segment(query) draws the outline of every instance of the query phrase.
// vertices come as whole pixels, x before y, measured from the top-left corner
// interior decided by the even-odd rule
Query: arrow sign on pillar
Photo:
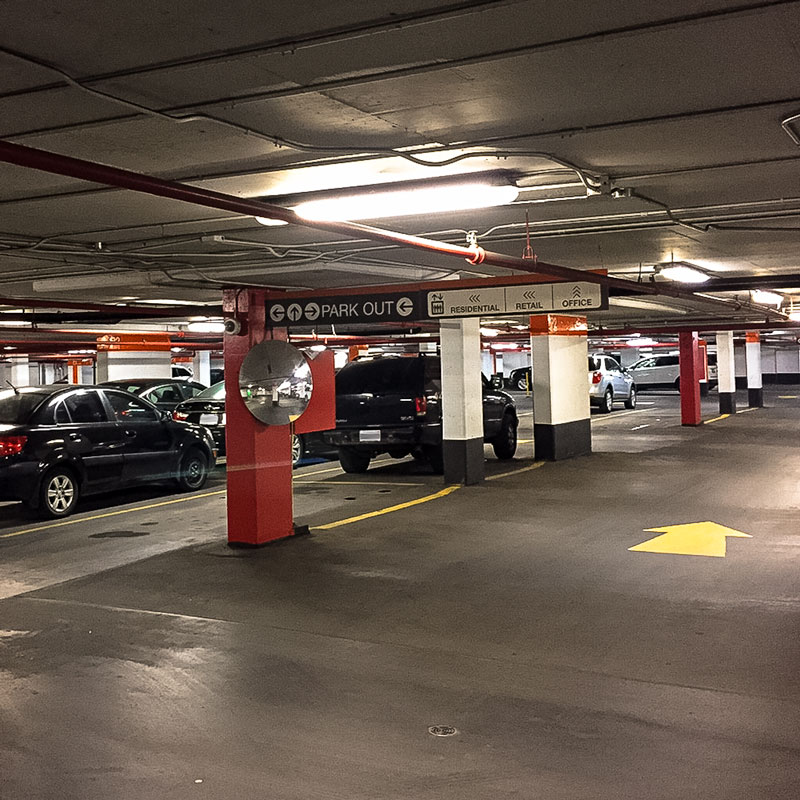
[[[751,535],[708,521],[646,529],[646,531],[658,532],[662,534],[638,545],[628,548],[631,551],[714,557],[726,557],[726,537],[752,538]]]

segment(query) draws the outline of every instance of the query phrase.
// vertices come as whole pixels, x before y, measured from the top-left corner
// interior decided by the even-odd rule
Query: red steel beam
[[[249,216],[261,216],[281,220],[291,224],[413,248],[434,253],[462,258],[473,264],[482,263],[532,273],[542,274],[563,280],[592,282],[630,292],[686,299],[728,309],[742,306],[723,299],[700,297],[683,289],[652,283],[641,283],[610,277],[606,275],[506,255],[477,248],[470,248],[400,233],[352,222],[314,221],[304,219],[291,210],[261,200],[242,198],[189,185],[4,141],[0,141],[0,161],[109,186],[140,192]]]

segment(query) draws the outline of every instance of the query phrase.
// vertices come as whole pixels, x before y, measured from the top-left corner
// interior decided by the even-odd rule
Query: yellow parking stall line
[[[316,480],[304,480],[294,480],[295,485],[299,483],[311,484],[338,485],[380,486],[424,486],[424,483],[401,482],[395,481],[391,482],[371,481],[342,481],[334,479]]]
[[[332,467],[311,472],[300,473],[295,480],[301,479],[306,476],[311,476],[315,475],[328,473],[333,472],[343,472],[340,466]]]
[[[539,461],[531,465],[495,475],[487,477],[486,480],[495,480],[512,475],[529,471],[542,467],[547,462]]]
[[[462,487],[459,485],[446,487],[446,488],[434,494],[425,496],[421,498],[360,515],[317,526],[313,526],[311,530],[327,530],[371,518],[398,511],[446,496]]]
[[[759,410],[759,407],[755,406],[757,407],[751,407],[744,409],[742,409],[736,412],[737,414],[750,412],[752,411]]]
[[[725,413],[713,418],[703,421],[703,424],[708,424],[725,419],[731,416],[729,413]]]
[[[49,529],[82,523],[95,520],[161,507],[217,495],[225,494],[227,490],[217,490],[211,492],[145,505],[89,516],[74,517],[64,521],[51,523],[15,532],[0,534],[0,539],[14,537]]]
[[[799,395],[779,395],[778,398],[781,399],[797,399]]]

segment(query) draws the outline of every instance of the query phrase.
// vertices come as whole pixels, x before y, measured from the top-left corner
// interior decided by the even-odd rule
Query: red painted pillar
[[[679,338],[680,388],[682,425],[689,426],[696,426],[701,424],[700,386],[699,381],[703,374],[699,346],[698,332],[681,332]]]
[[[240,396],[238,382],[241,364],[251,347],[267,338],[286,339],[286,329],[274,329],[268,334],[265,330],[265,292],[260,290],[225,290],[223,300],[225,317],[234,317],[242,323],[242,332],[238,335],[224,334],[224,357],[226,392],[227,511],[229,546],[256,546],[293,535],[291,439],[288,426],[267,426],[255,419],[246,408]]]

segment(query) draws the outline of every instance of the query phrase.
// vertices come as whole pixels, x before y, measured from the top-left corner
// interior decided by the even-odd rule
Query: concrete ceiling
[[[800,113],[800,2],[725,2],[710,0],[536,2],[532,0],[302,3],[192,0],[117,2],[4,0],[0,12],[0,139],[244,197],[279,198],[327,189],[503,169],[523,188],[515,204],[485,210],[369,221],[380,227],[465,245],[466,232],[475,229],[484,248],[519,257],[525,244],[525,212],[536,253],[545,262],[636,278],[641,268],[671,260],[697,263],[722,280],[745,278],[720,296],[748,298],[747,288],[770,284],[800,298],[800,126],[787,120]],[[297,226],[265,227],[246,217],[0,163],[0,294],[7,297],[118,303],[160,298],[218,304],[222,285],[328,288],[504,271]],[[612,326],[726,317],[735,312],[685,301],[642,302],[621,298],[592,321]],[[581,177],[599,185],[600,193],[581,199],[533,202],[550,194],[531,185],[567,183],[556,195],[585,193]],[[745,307],[736,318],[765,319],[760,311]]]

